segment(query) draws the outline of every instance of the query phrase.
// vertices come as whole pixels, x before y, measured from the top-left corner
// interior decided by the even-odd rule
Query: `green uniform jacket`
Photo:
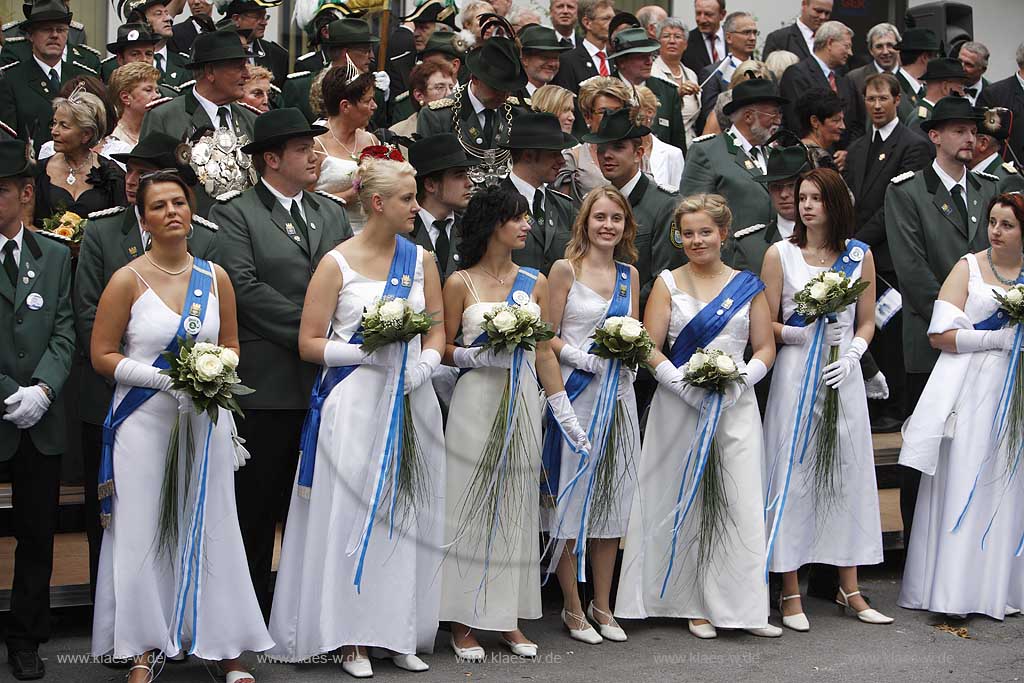
[[[1024,179],[1012,161],[1004,162],[1001,158],[997,157],[985,168],[981,170],[998,178],[1000,191],[1005,192],[1024,191]]]
[[[897,70],[895,75],[899,83],[901,91],[900,101],[897,112],[901,122],[908,118],[914,112],[919,98],[923,99],[924,86],[921,86],[920,91],[915,91],[912,85],[903,74],[901,70]]]
[[[69,42],[67,48],[67,54],[63,64],[75,63],[79,66],[99,72],[101,62],[100,59],[101,53],[93,47],[81,44],[74,45]],[[0,52],[0,65],[26,61],[31,60],[32,50],[31,45],[27,39],[23,38],[6,39]]]
[[[387,117],[390,125],[403,121],[416,112],[415,104],[410,92],[407,91],[398,95],[388,103],[389,112]]]
[[[768,224],[758,224],[736,231],[728,238],[723,253],[723,261],[730,263],[732,267],[738,270],[748,270],[758,275],[761,273],[764,257],[769,247],[776,242],[782,239],[777,226],[777,220],[773,219]]]
[[[24,229],[22,247],[19,252],[20,270],[15,288],[6,276],[0,278],[0,396],[4,400],[20,388],[42,382],[52,387],[56,397],[49,409],[35,426],[27,431],[38,452],[49,455],[60,454],[65,450],[66,429],[62,390],[70,371],[75,342],[74,322],[70,296],[72,279],[70,253],[67,247]],[[0,419],[0,461],[10,460],[17,450],[23,433],[10,422]],[[29,304],[42,304],[34,311]]]
[[[922,98],[921,97],[913,108],[901,122],[917,134],[927,139],[927,134],[922,130],[921,125],[924,122],[931,119],[934,107],[933,104]]]
[[[288,73],[289,53],[283,47],[272,41],[264,39],[256,39],[251,46],[255,64],[267,68],[273,75],[273,83],[279,87],[283,84]]]
[[[734,229],[761,223],[768,224],[774,214],[769,193],[763,184],[754,179],[762,171],[727,132],[712,136],[704,136],[696,138],[688,151],[679,192],[684,197],[700,193],[715,193],[724,196],[732,212],[732,225]]]
[[[310,71],[315,72],[330,65],[330,60],[321,48],[309,52],[297,58],[292,72]]]
[[[281,107],[294,107],[300,109],[308,121],[313,124],[319,117],[319,113],[314,111],[310,104],[310,94],[313,83],[319,74],[319,71],[297,71],[286,75],[279,99]],[[387,104],[384,97],[384,91],[375,87],[374,92],[374,97],[377,108],[372,118],[368,129],[372,130],[378,128],[386,127],[387,113]]]
[[[544,190],[544,225],[539,225],[532,215],[530,219],[531,229],[527,237],[526,246],[512,252],[513,261],[519,266],[536,268],[546,275],[555,261],[564,258],[565,248],[571,236],[572,228],[576,213],[570,197],[545,186]],[[520,193],[510,179],[506,177],[502,182],[502,187],[513,194]]]
[[[519,98],[509,98],[504,106],[496,111],[494,139],[488,142],[481,137],[483,128],[465,92],[468,85],[459,88],[463,93],[458,111],[455,108],[455,100],[451,98],[443,98],[430,103],[421,109],[417,121],[417,132],[422,138],[439,134],[455,132],[454,122],[456,117],[460,120],[461,138],[473,146],[487,148],[495,148],[499,141],[507,141],[509,132],[508,118],[513,119],[521,113],[528,110],[521,107]]]
[[[239,373],[244,383],[256,392],[238,399],[243,409],[307,409],[317,366],[300,360],[298,349],[298,331],[307,287],[312,274],[326,253],[353,234],[350,223],[338,199],[304,192],[302,205],[308,228],[309,241],[305,240],[293,225],[291,217],[261,181],[245,192],[224,194],[211,213],[211,219],[219,225],[212,258],[221,265],[231,278],[235,292],[239,325],[240,359]]]
[[[638,227],[635,244],[639,257],[635,265],[639,273],[641,312],[654,282],[660,272],[667,269],[671,270],[685,263],[686,259],[682,250],[674,220],[675,211],[681,199],[679,194],[650,180],[644,173],[628,196]]]
[[[968,228],[964,229],[950,194],[944,187],[933,167],[929,165],[915,173],[904,173],[893,178],[885,196],[885,214],[886,234],[895,268],[901,282],[911,284],[902,288],[903,304],[903,341],[906,370],[912,373],[929,373],[940,353],[929,345],[927,333],[933,307],[941,285],[960,257],[969,252],[975,252],[988,247],[985,213],[989,201],[998,192],[996,180],[974,173],[968,173],[967,209],[969,217]]]
[[[425,227],[420,216],[416,216],[413,231],[407,237],[416,244],[421,246],[428,251],[434,254],[435,262],[443,285],[446,279],[459,268],[459,261],[458,248],[460,240],[461,217],[456,213],[450,232],[450,244],[448,262],[442,266],[434,252],[434,245],[431,241],[429,233]]]
[[[69,26],[69,31],[67,45],[72,46],[84,45],[87,41],[84,24],[80,22],[72,20]],[[18,38],[26,38],[26,34],[21,27],[22,21],[18,20],[14,20],[3,24],[0,28],[3,34],[3,38],[5,42]]]
[[[142,239],[134,208],[121,206],[90,213],[80,248],[72,298],[78,335],[77,362],[83,366],[79,389],[81,419],[89,424],[102,425],[112,398],[113,383],[92,371],[90,356],[90,346],[93,326],[100,296],[114,273],[144,253]],[[188,242],[189,250],[196,257],[208,259],[217,226],[196,216],[193,223],[193,233]]]
[[[57,96],[57,92],[51,92],[47,75],[43,73],[34,59],[29,59],[6,68],[0,83],[0,119],[23,136],[32,136],[37,154],[42,145],[51,139],[50,124],[52,117],[52,100]],[[76,76],[83,75],[95,76],[95,73],[69,62],[64,62],[61,66],[61,85]]]
[[[657,77],[649,77],[644,84],[654,93],[658,100],[659,107],[650,125],[652,132],[663,142],[676,146],[686,153],[686,144],[685,129],[681,110],[682,106],[677,86]]]

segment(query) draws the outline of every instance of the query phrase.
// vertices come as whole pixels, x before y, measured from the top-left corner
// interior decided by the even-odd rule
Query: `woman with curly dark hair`
[[[809,161],[816,167],[832,168],[840,172],[845,169],[846,155],[845,149],[841,151],[834,149],[846,130],[842,99],[831,90],[813,89],[804,94],[797,100],[796,109],[800,126],[799,134],[802,142],[808,149]]]
[[[541,457],[541,425],[546,406],[540,399],[539,379],[558,427],[577,453],[588,453],[590,446],[567,397],[556,358],[548,341],[538,341],[535,352],[518,345],[513,351],[479,348],[489,340],[484,325],[498,331],[521,328],[518,321],[533,315],[549,324],[547,279],[536,270],[515,265],[511,253],[524,246],[530,229],[526,200],[518,193],[488,186],[472,198],[463,217],[458,251],[463,269],[448,279],[444,289],[446,345],[444,362],[463,369],[451,400],[446,431],[447,467],[445,534],[440,620],[451,622],[451,644],[459,660],[483,660],[486,656],[472,629],[501,632],[502,642],[517,656],[535,657],[538,649],[518,628],[519,618],[536,619],[542,616],[538,549]],[[529,336],[541,324],[523,332]]]

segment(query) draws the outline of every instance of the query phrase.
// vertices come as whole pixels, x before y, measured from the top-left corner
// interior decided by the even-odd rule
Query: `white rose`
[[[239,357],[233,350],[225,348],[220,351],[220,358],[222,362],[227,370],[232,370],[236,369],[239,362]]]
[[[1005,297],[1007,302],[1013,304],[1017,304],[1021,303],[1024,298],[1024,294],[1019,287],[1014,287],[1009,289]]]
[[[404,300],[398,299],[394,299],[383,303],[379,309],[379,314],[381,319],[388,322],[401,320],[404,316],[405,312],[405,304]]]
[[[840,273],[833,271],[829,271],[824,274],[822,280],[826,283],[830,285],[836,285],[842,282],[843,277]]]
[[[211,353],[201,355],[196,359],[195,364],[196,372],[200,380],[208,382],[216,379],[224,370],[224,363],[219,356]]]
[[[620,325],[618,335],[624,340],[628,342],[633,342],[637,340],[642,336],[643,328],[639,321],[628,319]]]
[[[736,371],[736,364],[728,355],[721,355],[716,358],[716,365],[719,371],[720,371],[724,374],[730,374]]]
[[[829,293],[829,286],[822,282],[817,282],[810,286],[809,294],[815,301],[824,301],[827,297]]]
[[[615,335],[619,333],[623,322],[623,317],[618,316],[616,317],[611,317],[607,318],[602,327],[607,333]]]
[[[518,323],[518,317],[511,311],[506,309],[500,311],[494,315],[491,321],[495,328],[500,332],[508,332],[514,329]]]
[[[197,342],[193,348],[193,352],[199,354],[214,353],[218,353],[218,347],[212,343],[206,342]]]
[[[708,356],[703,353],[698,352],[693,354],[688,362],[688,364],[692,371],[697,371],[703,367],[708,361]]]

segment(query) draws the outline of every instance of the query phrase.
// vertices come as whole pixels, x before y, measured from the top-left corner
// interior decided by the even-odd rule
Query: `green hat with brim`
[[[938,36],[932,30],[925,28],[908,28],[902,35],[897,48],[902,51],[912,51],[937,52],[942,48]]]
[[[952,121],[966,121],[976,123],[983,121],[983,116],[971,105],[970,101],[963,97],[952,95],[940,99],[935,105],[932,111],[931,118],[920,123],[920,128],[926,132],[945,122]]]
[[[133,149],[129,152],[111,154],[111,158],[121,163],[137,162],[144,163],[157,169],[169,169],[174,171],[182,177],[188,185],[193,186],[197,184],[198,180],[194,170],[190,167],[189,162],[191,152],[188,145],[173,137],[164,133],[153,131],[142,137]]]
[[[26,3],[24,7],[25,19],[20,23],[20,27],[26,31],[36,25],[54,22],[66,24],[70,24],[72,19],[72,13],[64,4],[62,0],[38,0],[30,5]]]
[[[650,54],[660,50],[660,43],[650,38],[643,28],[629,28],[616,33],[611,40],[611,52],[607,55],[608,59],[616,59],[631,54]]]
[[[518,35],[519,43],[523,54],[529,51],[544,52],[563,52],[573,49],[561,43],[554,29],[535,24],[522,28]]]
[[[454,59],[464,59],[468,47],[461,34],[447,31],[435,31],[428,39],[425,47],[420,54],[421,57],[434,53],[438,53],[446,55]]]
[[[564,133],[561,128],[558,117],[552,114],[540,112],[536,113],[531,112],[516,116],[507,141],[499,143],[498,146],[505,149],[524,149],[560,151],[574,147],[578,144],[578,140],[571,135]]]
[[[751,78],[736,85],[733,89],[733,99],[723,107],[723,111],[726,115],[730,115],[734,112],[743,107],[761,102],[770,102],[781,106],[789,103],[788,99],[780,96],[772,80],[758,78]]]
[[[190,59],[185,68],[193,69],[202,65],[211,63],[241,59],[248,59],[249,53],[242,44],[240,36],[236,31],[228,30],[218,30],[213,32],[203,33],[197,36],[194,41],[190,53]]]
[[[442,23],[455,30],[456,26],[455,20],[458,13],[458,7],[453,0],[427,0],[420,4],[408,15],[401,18],[401,22],[428,23]]]
[[[259,115],[256,119],[253,131],[253,141],[242,147],[241,151],[247,154],[256,154],[270,147],[281,144],[292,138],[315,137],[327,132],[326,126],[310,125],[305,116],[298,108],[289,107],[280,109],[274,109]]]
[[[32,166],[29,156],[27,143],[19,139],[0,140],[0,178],[27,177],[32,175]]]
[[[957,80],[966,82],[968,77],[961,64],[958,59],[944,58],[937,58],[928,61],[925,72],[922,75],[919,80],[926,82],[934,81]]]
[[[133,12],[144,13],[149,7],[159,5],[165,6],[171,2],[171,0],[122,0],[119,4],[119,15],[126,20]]]
[[[767,165],[767,172],[762,175],[754,176],[754,180],[766,184],[796,177],[810,168],[806,149],[798,145],[787,147],[782,147],[774,150],[768,158]]]
[[[635,124],[630,117],[630,112],[628,108],[624,108],[605,114],[602,119],[597,133],[588,133],[582,136],[582,142],[598,145],[624,140],[642,138],[651,133],[651,128]],[[515,125],[519,125],[519,118],[516,118]]]
[[[237,14],[264,9],[276,8],[282,4],[284,0],[233,0],[225,6],[221,11],[227,16],[231,16]]]
[[[140,23],[127,23],[118,27],[116,41],[106,45],[108,51],[114,55],[124,50],[133,45],[155,45],[160,42],[162,38],[151,33],[148,25]]]
[[[415,170],[417,177],[424,177],[440,171],[461,168],[470,168],[478,165],[479,160],[470,157],[466,152],[455,135],[449,133],[434,135],[420,139],[408,147],[408,160]]]
[[[345,18],[331,22],[328,26],[328,36],[321,41],[324,47],[347,47],[357,45],[374,45],[379,44],[380,40],[377,36],[372,35],[369,25],[365,20],[352,18]]]
[[[471,74],[493,89],[500,92],[511,92],[525,87],[528,79],[522,67],[518,50],[510,39],[503,37],[493,37],[483,42],[482,46],[468,53],[466,63]]]

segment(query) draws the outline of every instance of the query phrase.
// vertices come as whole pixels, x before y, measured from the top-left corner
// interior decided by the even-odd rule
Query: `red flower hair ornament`
[[[405,159],[398,147],[394,145],[385,143],[378,145],[366,146],[361,152],[358,159],[360,162],[364,159],[368,158],[385,159],[398,162],[404,162]]]

